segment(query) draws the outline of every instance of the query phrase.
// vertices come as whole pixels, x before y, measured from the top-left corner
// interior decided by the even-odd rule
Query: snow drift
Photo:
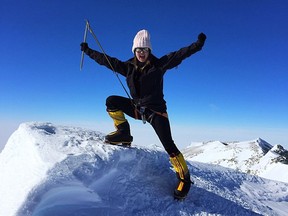
[[[173,199],[173,190],[177,182],[169,163],[168,155],[160,148],[154,146],[126,148],[102,144],[103,133],[79,128],[63,126],[56,126],[50,123],[24,123],[12,134],[0,156],[0,215],[6,216],[19,215],[56,215],[166,215],[284,215],[288,207],[288,184],[286,183],[269,180],[222,167],[189,160],[188,165],[194,184],[185,202],[178,202]]]

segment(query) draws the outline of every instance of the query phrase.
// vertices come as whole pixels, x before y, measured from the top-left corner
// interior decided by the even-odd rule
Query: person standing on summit
[[[187,196],[191,186],[190,174],[186,163],[182,154],[175,144],[172,138],[166,103],[163,92],[163,77],[167,70],[171,69],[177,66],[185,59],[189,57],[193,54],[201,50],[207,37],[204,33],[199,33],[197,41],[188,46],[158,58],[153,55],[149,32],[144,29],[138,32],[134,38],[132,48],[133,58],[124,62],[115,58],[99,52],[90,48],[86,42],[81,43],[81,49],[87,55],[99,64],[117,72],[125,77],[131,94],[132,98],[127,98],[115,95],[109,96],[106,100],[106,105],[109,116],[113,119],[116,130],[105,137],[107,143],[118,145],[126,145],[130,146],[133,139],[130,132],[130,126],[124,114],[136,119],[142,120],[151,124],[160,140],[164,148],[169,155],[171,163],[176,173],[178,179],[178,183],[174,191],[174,198],[181,200]]]

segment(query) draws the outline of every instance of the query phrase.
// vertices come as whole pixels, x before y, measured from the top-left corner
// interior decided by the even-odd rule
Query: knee
[[[111,111],[118,110],[116,106],[115,107],[115,102],[116,96],[110,96],[106,98],[106,106],[107,110]]]

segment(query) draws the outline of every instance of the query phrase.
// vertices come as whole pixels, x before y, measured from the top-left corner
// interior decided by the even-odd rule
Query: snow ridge
[[[138,147],[126,148],[108,145],[102,142],[103,134],[93,131],[80,128],[54,125],[50,123],[38,123],[33,122],[21,124],[19,128],[10,138],[5,148],[0,155],[0,215],[10,216],[15,215],[23,216],[68,215],[159,215],[167,216],[190,215],[284,215],[288,205],[288,184],[265,179],[215,165],[188,160],[188,167],[195,184],[184,202],[178,202],[174,200],[172,195],[176,182],[175,174],[170,167],[168,156],[160,147]]]

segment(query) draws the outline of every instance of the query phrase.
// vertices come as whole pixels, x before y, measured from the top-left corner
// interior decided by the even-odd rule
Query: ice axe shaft
[[[87,19],[86,22],[84,36],[83,42],[86,42],[87,35],[87,31],[89,27],[89,23]],[[80,67],[80,72],[82,70],[84,58],[84,52],[83,50],[81,54]]]

